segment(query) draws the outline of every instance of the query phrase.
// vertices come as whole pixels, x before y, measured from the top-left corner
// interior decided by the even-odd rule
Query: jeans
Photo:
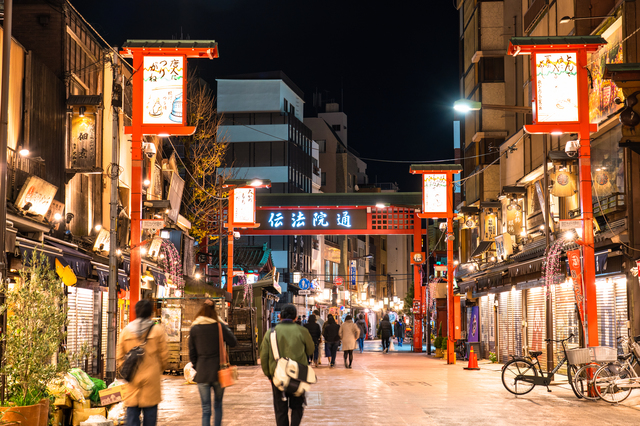
[[[299,426],[303,415],[305,402],[305,395],[298,397],[283,394],[285,393],[276,388],[272,383],[273,402],[277,426]],[[291,422],[289,422],[289,409],[291,409]]]
[[[126,418],[126,426],[141,426],[140,415],[142,411],[143,417],[143,426],[156,426],[157,422],[157,404],[156,406],[146,407],[127,407]]]
[[[404,338],[400,337],[398,337],[398,344],[400,347],[404,344],[403,343]]]
[[[340,342],[327,342],[329,343],[325,343],[325,345],[328,345],[331,356],[331,362],[330,360],[331,365],[335,365],[336,356],[337,352]]]
[[[390,337],[382,337],[382,344],[383,352],[386,348],[387,350],[390,346]]]
[[[213,383],[198,383],[198,390],[200,394],[202,413],[202,426],[210,426],[211,412],[211,390],[213,387],[214,395],[214,426],[221,426],[222,416],[222,401],[224,393],[224,390],[217,381]]]
[[[362,338],[357,339],[359,347],[360,352],[364,351],[363,350],[364,344],[364,337],[360,337]]]

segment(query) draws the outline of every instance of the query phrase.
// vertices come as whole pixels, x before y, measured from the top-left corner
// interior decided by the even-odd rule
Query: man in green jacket
[[[281,358],[288,358],[302,365],[308,365],[308,356],[313,354],[315,347],[313,340],[307,329],[294,322],[297,317],[297,308],[291,304],[286,304],[281,311],[281,323],[264,335],[260,350],[260,359],[263,372],[271,381],[276,369],[276,361],[272,352],[270,338],[270,333],[275,330],[278,351]],[[286,398],[282,398],[283,393],[272,384],[273,400],[277,426],[299,426],[303,415],[305,399],[304,395],[297,397],[286,394]],[[291,409],[291,421],[289,424],[289,409]]]

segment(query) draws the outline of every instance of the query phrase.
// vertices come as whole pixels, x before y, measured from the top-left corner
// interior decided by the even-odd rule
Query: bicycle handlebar
[[[557,342],[563,342],[569,340],[575,336],[572,332],[567,338],[563,339],[557,339],[559,340],[553,339],[545,339],[545,342],[552,342],[550,341]]]

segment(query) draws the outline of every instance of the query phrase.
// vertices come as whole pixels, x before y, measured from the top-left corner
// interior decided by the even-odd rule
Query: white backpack
[[[270,341],[273,355],[276,362],[276,367],[272,381],[276,388],[287,394],[295,396],[300,396],[310,389],[310,385],[317,383],[317,378],[314,371],[310,366],[300,365],[295,361],[288,358],[280,358],[277,344],[275,328],[270,334]]]

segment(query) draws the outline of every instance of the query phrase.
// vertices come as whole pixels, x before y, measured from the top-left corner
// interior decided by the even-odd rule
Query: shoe
[[[334,364],[330,364],[330,368],[334,368]]]
[[[388,353],[389,349],[387,347],[384,351],[384,353]]]
[[[347,360],[344,361],[345,368],[349,368],[347,362]]]
[[[351,363],[347,368],[352,369]]]

